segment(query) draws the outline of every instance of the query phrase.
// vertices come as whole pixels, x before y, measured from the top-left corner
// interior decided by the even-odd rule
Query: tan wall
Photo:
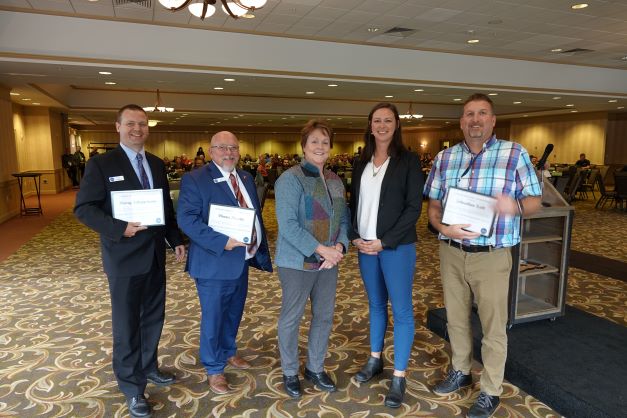
[[[606,134],[605,160],[605,164],[618,164],[623,165],[627,164],[627,115],[623,114],[618,115],[611,115],[608,119]]]
[[[16,178],[12,177],[12,173],[18,172],[17,153],[15,145],[15,136],[13,120],[13,107],[10,98],[9,89],[4,86],[0,85],[0,192],[0,222],[2,222],[18,214],[19,214],[19,195]]]
[[[554,150],[549,158],[549,163],[573,163],[579,159],[579,154],[584,152],[592,164],[603,164],[605,159],[605,142],[607,118],[607,113],[590,113],[586,114],[518,119],[511,122],[511,139],[521,143],[530,153],[540,157],[548,143],[554,144]]]
[[[214,133],[194,132],[158,132],[152,131],[145,145],[146,150],[160,157],[166,156],[170,158],[184,154],[191,158],[195,157],[198,147],[202,146],[205,153],[209,158],[209,145],[211,137]],[[240,155],[249,154],[256,157],[262,153],[266,153],[283,155],[288,154],[302,154],[300,143],[300,136],[298,132],[267,133],[235,132],[240,142]],[[337,133],[334,138],[334,147],[331,155],[343,153],[353,154],[359,146],[363,146],[363,138],[362,134],[342,133]],[[85,152],[90,144],[101,143],[119,143],[119,136],[114,130],[108,132],[100,131],[80,131],[81,142]]]

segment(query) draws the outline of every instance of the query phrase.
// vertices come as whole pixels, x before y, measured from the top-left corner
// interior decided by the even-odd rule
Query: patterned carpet
[[[305,382],[305,397],[293,401],[282,390],[276,333],[277,319],[280,307],[280,289],[277,276],[252,271],[248,301],[239,337],[240,353],[254,365],[248,370],[226,369],[233,391],[219,397],[208,390],[205,374],[197,359],[199,307],[193,283],[169,253],[166,324],[161,342],[160,359],[162,368],[176,373],[180,382],[166,388],[148,387],[147,394],[157,417],[393,417],[437,417],[464,416],[477,394],[475,390],[438,398],[428,388],[440,378],[449,363],[448,344],[425,328],[427,309],[442,306],[436,240],[426,230],[424,211],[418,229],[421,240],[418,246],[417,270],[413,292],[417,330],[408,372],[408,387],[404,405],[397,411],[382,406],[392,370],[391,332],[387,335],[385,352],[386,371],[382,380],[361,386],[351,378],[368,356],[368,332],[367,305],[358,271],[355,253],[351,252],[341,265],[334,330],[331,337],[327,371],[337,380],[339,391],[331,394],[318,391]],[[118,392],[111,368],[110,310],[107,283],[102,271],[97,236],[76,222],[69,210],[0,265],[0,300],[4,301],[0,314],[0,417],[128,417],[124,397]],[[572,248],[627,262],[627,245],[622,237],[627,229],[627,215],[610,210],[598,211],[589,202],[577,202]],[[568,304],[627,326],[627,283],[571,268],[569,281]],[[542,403],[507,383],[496,417],[551,417],[559,415]],[[271,243],[277,238],[273,199],[268,199],[264,214]],[[306,346],[306,336],[302,334],[301,354]]]

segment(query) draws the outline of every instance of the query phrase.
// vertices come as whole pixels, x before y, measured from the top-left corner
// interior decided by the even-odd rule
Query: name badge
[[[213,181],[216,185],[218,183],[225,182],[227,179],[225,177],[221,177],[219,178],[213,179]]]
[[[124,176],[112,176],[114,177],[109,177],[109,182],[113,183],[114,182],[124,181]]]

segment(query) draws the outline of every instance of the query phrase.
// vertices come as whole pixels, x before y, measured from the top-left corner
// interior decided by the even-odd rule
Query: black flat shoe
[[[385,405],[391,408],[399,408],[402,404],[405,391],[406,387],[406,381],[405,377],[392,376],[392,378],[388,394],[385,398]]]
[[[290,376],[283,375],[283,381],[286,393],[293,398],[300,398],[302,395],[302,391],[300,381],[298,375]]]
[[[144,395],[138,395],[131,397],[127,398],[127,404],[131,417],[136,418],[151,418],[151,408],[146,399]]]
[[[306,368],[305,369],[304,378],[312,382],[318,389],[329,392],[333,392],[337,390],[335,383],[331,379],[326,373],[325,370],[319,373],[315,373]]]
[[[368,381],[373,377],[383,372],[383,362],[381,358],[377,358],[371,356],[366,364],[355,376],[355,380],[361,383],[364,383]]]
[[[175,375],[157,370],[147,374],[146,377],[148,381],[158,386],[167,386],[173,384],[176,380]]]

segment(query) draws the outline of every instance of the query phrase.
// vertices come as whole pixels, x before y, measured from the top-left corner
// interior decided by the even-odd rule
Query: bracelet
[[[524,215],[524,208],[522,202],[520,200],[516,200],[516,201],[518,208],[520,217]]]

